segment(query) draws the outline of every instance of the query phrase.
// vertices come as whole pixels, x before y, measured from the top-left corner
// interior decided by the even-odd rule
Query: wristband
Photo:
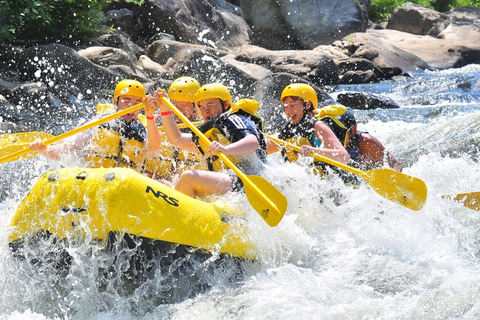
[[[153,115],[152,117],[147,116],[147,118],[146,116],[147,120],[153,120],[154,119]]]
[[[161,112],[161,116],[164,116],[172,114],[173,112],[170,110],[171,111]]]

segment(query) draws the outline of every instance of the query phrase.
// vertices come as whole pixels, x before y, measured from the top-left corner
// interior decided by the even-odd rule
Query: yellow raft
[[[77,238],[106,239],[111,233],[121,233],[173,244],[184,245],[209,251],[214,250],[237,257],[248,259],[252,258],[253,246],[247,241],[248,236],[242,215],[232,213],[225,207],[191,198],[161,183],[151,179],[131,169],[123,168],[93,169],[88,168],[65,168],[45,174],[35,185],[20,205],[12,219],[9,241],[11,247],[29,237],[45,232],[54,236],[59,240]]]

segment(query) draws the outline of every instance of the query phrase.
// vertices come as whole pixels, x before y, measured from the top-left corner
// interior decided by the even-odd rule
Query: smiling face
[[[127,95],[125,95],[118,98],[116,103],[117,111],[120,111],[130,107],[138,104],[142,102],[142,98],[135,96]],[[127,114],[121,117],[128,123],[134,121],[138,116],[140,111],[138,110],[131,113]]]
[[[301,97],[297,97],[287,96],[283,101],[284,112],[291,123],[291,124],[295,125],[299,123],[302,119],[304,115],[304,101]]]
[[[197,105],[201,113],[202,117],[205,122],[207,122],[211,120],[220,114],[223,113],[223,107],[220,99],[216,98],[207,98],[209,99],[204,99],[199,101]]]

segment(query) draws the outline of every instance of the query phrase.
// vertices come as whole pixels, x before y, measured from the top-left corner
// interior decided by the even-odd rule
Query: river
[[[330,87],[333,96],[343,91],[362,91],[386,95],[401,105],[400,109],[355,111],[361,130],[374,134],[404,165],[404,173],[422,179],[428,187],[427,201],[421,211],[413,211],[381,197],[365,183],[356,189],[346,186],[334,175],[322,180],[311,174],[304,164],[282,163],[278,155],[273,155],[265,177],[285,194],[289,202],[287,213],[279,225],[273,228],[269,227],[249,205],[245,199],[231,194],[229,199],[245,208],[248,217],[249,239],[256,247],[256,260],[242,263],[243,275],[234,281],[227,275],[232,267],[227,263],[217,270],[210,270],[209,281],[210,287],[193,295],[187,292],[196,284],[188,274],[178,279],[174,270],[151,278],[132,288],[118,277],[99,280],[98,269],[112,260],[96,246],[73,246],[68,250],[76,259],[69,271],[61,274],[14,259],[8,247],[9,222],[19,203],[40,176],[61,165],[38,158],[0,164],[2,192],[0,207],[0,319],[292,319],[480,319],[480,213],[440,196],[479,190],[480,166],[478,162],[480,135],[480,65],[470,65],[460,69],[418,72],[404,81],[362,85]],[[162,299],[165,291],[173,294],[167,299]],[[213,269],[200,263],[196,268]]]

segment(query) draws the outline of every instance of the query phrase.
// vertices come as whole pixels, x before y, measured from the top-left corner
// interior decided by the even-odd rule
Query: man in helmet
[[[311,86],[301,83],[294,83],[285,87],[282,92],[280,100],[288,120],[280,132],[279,139],[292,143],[301,147],[299,153],[303,156],[309,156],[314,153],[327,157],[339,162],[346,164],[350,161],[350,156],[335,134],[327,124],[320,120],[315,116],[318,102],[317,94]],[[267,151],[269,154],[281,150],[289,161],[295,161],[299,156],[294,152],[288,152],[272,141],[268,139],[267,144]]]
[[[398,159],[386,149],[382,143],[376,138],[367,132],[357,131],[357,123],[353,112],[349,109],[345,107],[345,112],[337,117],[331,119],[329,124],[338,137],[343,143],[351,158],[351,165],[362,170],[368,170],[384,166],[385,160],[391,168],[400,172],[402,171],[402,166]],[[337,124],[334,120],[338,120]],[[341,125],[337,125],[339,121]]]
[[[202,169],[206,168],[206,163],[203,157],[195,153],[188,152],[174,146],[168,142],[165,134],[162,134],[162,148],[154,152],[149,154],[144,164],[144,168],[148,175],[158,180],[172,181],[177,174],[189,169]],[[174,80],[171,84],[168,90],[168,98],[191,122],[200,120],[197,115],[197,109],[195,105],[195,94],[201,86],[196,79],[187,76],[183,76]],[[188,128],[181,128],[181,132],[189,133],[192,131]],[[183,122],[175,115],[173,115],[176,123],[178,124]]]
[[[157,150],[161,143],[160,136],[154,120],[153,114],[156,107],[154,103],[147,101],[144,87],[139,81],[127,79],[119,82],[116,86],[113,99],[113,108],[119,111],[141,103],[146,103],[144,108],[147,120],[147,129],[138,120],[139,111],[132,112],[110,122],[105,123],[96,128],[85,131],[65,140],[60,143],[44,146],[41,140],[36,140],[30,145],[31,149],[38,152],[51,159],[58,160],[69,154],[81,151],[84,156],[86,165],[90,167],[131,167],[140,171],[144,160],[143,155],[146,150]]]
[[[230,92],[224,85],[217,83],[203,85],[196,93],[195,103],[200,112],[204,122],[198,127],[212,142],[209,147],[202,146],[197,137],[191,133],[184,133],[179,130],[174,120],[172,112],[160,98],[166,94],[158,90],[154,94],[155,102],[160,108],[165,131],[170,142],[176,146],[189,151],[205,154],[207,158],[209,171],[205,170],[188,170],[182,173],[176,185],[176,189],[192,197],[202,197],[210,195],[220,195],[230,191],[239,191],[243,189],[242,181],[216,157],[217,151],[225,154],[245,172],[252,174],[257,165],[261,167],[265,158],[265,150],[260,149],[259,134],[254,123],[240,114],[227,112],[232,107],[232,100]]]

